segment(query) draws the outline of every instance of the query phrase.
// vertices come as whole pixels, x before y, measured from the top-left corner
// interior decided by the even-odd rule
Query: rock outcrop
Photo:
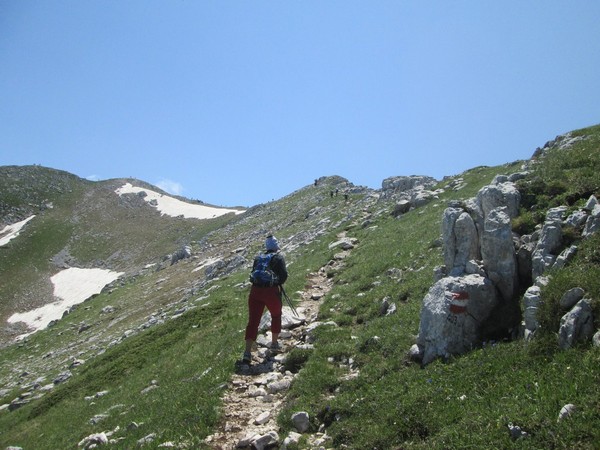
[[[492,310],[497,306],[499,299],[495,286],[488,278],[473,274],[459,277],[446,277],[435,283],[424,298],[417,342],[418,347],[421,351],[423,364],[427,364],[439,357],[445,358],[454,354],[460,354],[472,349],[479,339],[481,326],[488,318]]]
[[[384,179],[382,183],[381,200],[394,200],[397,205],[392,214],[396,216],[406,213],[411,209],[419,207],[424,205],[437,195],[439,192],[430,190],[438,183],[434,178],[426,176],[398,176]]]
[[[538,316],[541,300],[541,287],[548,281],[542,276],[551,268],[563,268],[577,252],[577,245],[565,246],[563,227],[568,226],[580,229],[583,239],[596,231],[600,222],[600,207],[596,198],[591,196],[584,207],[566,217],[568,207],[564,206],[549,209],[543,223],[533,235],[517,236],[512,230],[512,220],[519,214],[520,194],[514,182],[525,177],[526,172],[506,176],[497,176],[491,184],[482,188],[476,197],[463,202],[452,202],[442,215],[442,236],[445,266],[435,269],[435,282],[424,299],[417,343],[409,352],[411,357],[426,364],[436,358],[463,353],[489,339],[517,336],[516,330],[522,329],[526,339],[530,339],[540,326]],[[581,340],[589,340],[594,335],[592,310],[589,301],[582,300],[583,294],[579,288],[567,292],[561,301],[561,306],[566,313],[561,322],[559,333],[559,346],[566,348]],[[524,291],[522,306],[519,296]]]
[[[516,297],[519,285],[517,258],[511,228],[511,219],[518,215],[520,196],[513,182],[507,177],[500,176],[490,185],[483,187],[474,198],[463,203],[453,202],[444,212],[442,222],[442,233],[445,267],[437,269],[438,280],[429,291],[424,300],[416,349],[412,351],[414,357],[426,364],[438,357],[464,353],[484,340],[508,334],[518,326],[520,318],[519,307]]]

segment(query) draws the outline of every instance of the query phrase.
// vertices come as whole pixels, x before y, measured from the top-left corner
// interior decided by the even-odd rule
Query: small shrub
[[[313,350],[306,349],[294,348],[286,357],[283,363],[285,370],[293,373],[297,373],[304,365],[309,358]]]
[[[564,248],[566,248],[577,242],[581,239],[581,235],[579,231],[575,227],[569,226],[563,226],[562,229],[563,233],[562,244]]]
[[[525,235],[532,234],[535,230],[536,225],[539,223],[539,215],[529,211],[522,210],[520,215],[512,220],[512,230],[516,233],[520,235]]]

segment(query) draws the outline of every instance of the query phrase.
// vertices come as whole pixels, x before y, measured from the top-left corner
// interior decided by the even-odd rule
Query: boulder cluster
[[[547,212],[545,222],[531,235],[518,236],[512,230],[512,220],[519,215],[520,195],[515,182],[527,176],[526,171],[506,176],[497,176],[490,185],[483,187],[475,197],[463,202],[452,202],[443,214],[442,235],[445,265],[435,269],[436,280],[424,299],[417,342],[410,352],[412,358],[426,364],[437,358],[466,352],[486,341],[523,335],[529,339],[539,326],[536,312],[540,302],[540,289],[548,280],[544,275],[549,269],[564,267],[577,251],[575,244],[565,248],[562,229],[566,226],[581,227],[583,239],[596,232],[600,225],[600,207],[596,198],[591,196],[584,207],[566,217],[567,207],[552,208]],[[567,311],[561,322],[559,333],[561,347],[565,348],[582,339],[590,339],[593,334],[593,320],[591,306],[582,289],[578,288],[573,292],[567,292],[561,306]],[[519,295],[525,290],[522,306]]]
[[[431,189],[439,182],[432,177],[412,175],[414,176],[399,176],[383,179],[380,200],[394,200],[396,205],[391,215],[398,216],[404,214],[412,209],[423,206],[428,203],[431,199],[436,197],[440,192]]]

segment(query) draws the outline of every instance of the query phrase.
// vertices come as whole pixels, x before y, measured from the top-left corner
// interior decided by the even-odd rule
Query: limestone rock
[[[343,250],[349,250],[353,249],[358,241],[357,239],[353,238],[343,238],[328,245],[329,249],[338,248],[342,249]]]
[[[455,229],[455,225],[457,218],[465,211],[461,208],[455,207],[449,207],[445,209],[442,218],[442,234],[444,253],[444,263],[447,269],[448,270],[452,270],[455,265],[456,249],[457,247]]]
[[[588,215],[585,211],[581,210],[579,210],[574,212],[565,220],[565,224],[574,227],[579,227],[585,224],[586,221],[588,217]]]
[[[254,449],[259,450],[263,450],[269,447],[273,446],[277,444],[279,440],[278,434],[274,431],[271,431],[266,434],[254,439],[251,444]]]
[[[506,211],[511,219],[517,217],[519,212],[520,198],[520,194],[514,183],[508,182],[502,182],[504,183],[492,184],[484,187],[477,193],[477,201],[481,208],[484,218],[493,210],[499,207],[507,207]]]
[[[454,233],[456,245],[454,261],[453,267],[450,274],[453,275],[458,268],[456,275],[462,275],[469,260],[479,259],[479,242],[477,230],[474,221],[468,213],[464,212],[458,216],[454,225]]]
[[[299,317],[295,315],[291,308],[287,306],[283,306],[282,311],[282,329],[287,330],[295,328],[305,323],[307,319],[299,312]],[[259,326],[259,331],[263,331],[269,329],[271,322],[271,316],[269,311],[265,311],[261,319]]]
[[[555,263],[556,259],[555,252],[560,248],[562,241],[562,220],[557,216],[556,211],[550,210],[544,223],[539,238],[532,256],[532,276],[533,280],[540,276]]]
[[[517,288],[518,279],[517,281],[516,257],[512,237],[511,220],[506,208],[497,208],[489,212],[485,220],[484,231],[481,240],[481,252],[484,266],[486,269],[488,276],[498,288],[503,298],[508,302],[512,299]]]
[[[486,320],[499,301],[495,288],[489,279],[476,275],[468,275],[463,277],[448,277],[438,281],[430,289],[423,302],[417,344],[423,355],[423,364],[427,364],[438,357],[446,357],[452,354],[460,354],[470,350],[478,343],[482,323]]]
[[[596,347],[600,347],[600,331],[597,331],[594,335],[592,341],[594,346]]]
[[[171,266],[181,260],[186,259],[191,257],[192,251],[191,247],[187,245],[186,245],[177,250],[176,252],[171,255]]]
[[[257,425],[263,425],[267,423],[270,420],[271,416],[270,412],[268,411],[266,411],[258,415],[254,421],[254,423]]]
[[[585,293],[585,291],[581,287],[577,287],[571,289],[564,293],[559,302],[561,307],[566,310],[570,309],[582,299]]]
[[[588,299],[582,299],[566,314],[561,318],[559,330],[559,346],[563,349],[569,348],[577,342],[591,338],[594,332],[593,325],[593,318],[591,305]]]
[[[103,432],[94,434],[88,436],[78,443],[78,447],[83,447],[81,448],[87,449],[94,448],[99,445],[105,445],[109,443],[106,433]]]
[[[600,204],[597,199],[593,194],[588,200],[584,208],[587,211],[589,211],[590,215],[587,219],[583,233],[583,236],[586,237],[596,232],[600,229]]]
[[[301,434],[291,431],[290,432],[286,438],[285,438],[282,446],[282,450],[286,450],[289,446],[298,444],[302,436]]]
[[[574,404],[568,404],[564,405],[561,409],[559,413],[557,421],[559,422],[571,416],[575,413],[577,408]]]
[[[572,260],[576,253],[578,249],[577,245],[573,245],[562,251],[558,257],[557,257],[555,263],[554,261],[553,269],[559,269],[565,267],[568,263],[568,262]]]
[[[310,426],[310,418],[308,412],[297,412],[292,415],[291,419],[293,425],[299,433],[304,433],[309,430]]]
[[[583,209],[591,212],[595,210],[598,207],[599,203],[597,199],[594,195],[591,195],[588,199]]]
[[[410,360],[418,363],[422,362],[423,358],[423,354],[420,348],[417,344],[413,344],[409,350],[408,355],[408,356]]]
[[[522,428],[516,425],[510,424],[509,422],[508,427],[511,438],[512,439],[514,440],[528,436],[528,433],[522,430]]]
[[[392,212],[392,216],[397,217],[408,212],[411,208],[412,205],[410,201],[406,200],[399,200],[401,201],[397,202]]]
[[[150,444],[155,440],[157,436],[156,433],[152,433],[138,440],[137,443],[138,446],[144,446],[148,444]]]
[[[433,177],[414,175],[412,176],[398,176],[386,178],[382,182],[382,194],[383,198],[390,198],[417,188],[425,189],[433,187],[438,182]]]
[[[539,328],[538,314],[538,310],[541,300],[541,289],[537,286],[532,286],[528,288],[523,297],[524,320],[526,329],[526,339]]]

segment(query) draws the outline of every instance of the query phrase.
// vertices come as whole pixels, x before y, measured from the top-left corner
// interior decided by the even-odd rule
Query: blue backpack
[[[250,275],[250,280],[253,285],[261,287],[271,287],[279,284],[279,278],[269,266],[274,255],[274,253],[268,253],[266,254],[262,254],[256,257],[256,263],[254,269]]]

